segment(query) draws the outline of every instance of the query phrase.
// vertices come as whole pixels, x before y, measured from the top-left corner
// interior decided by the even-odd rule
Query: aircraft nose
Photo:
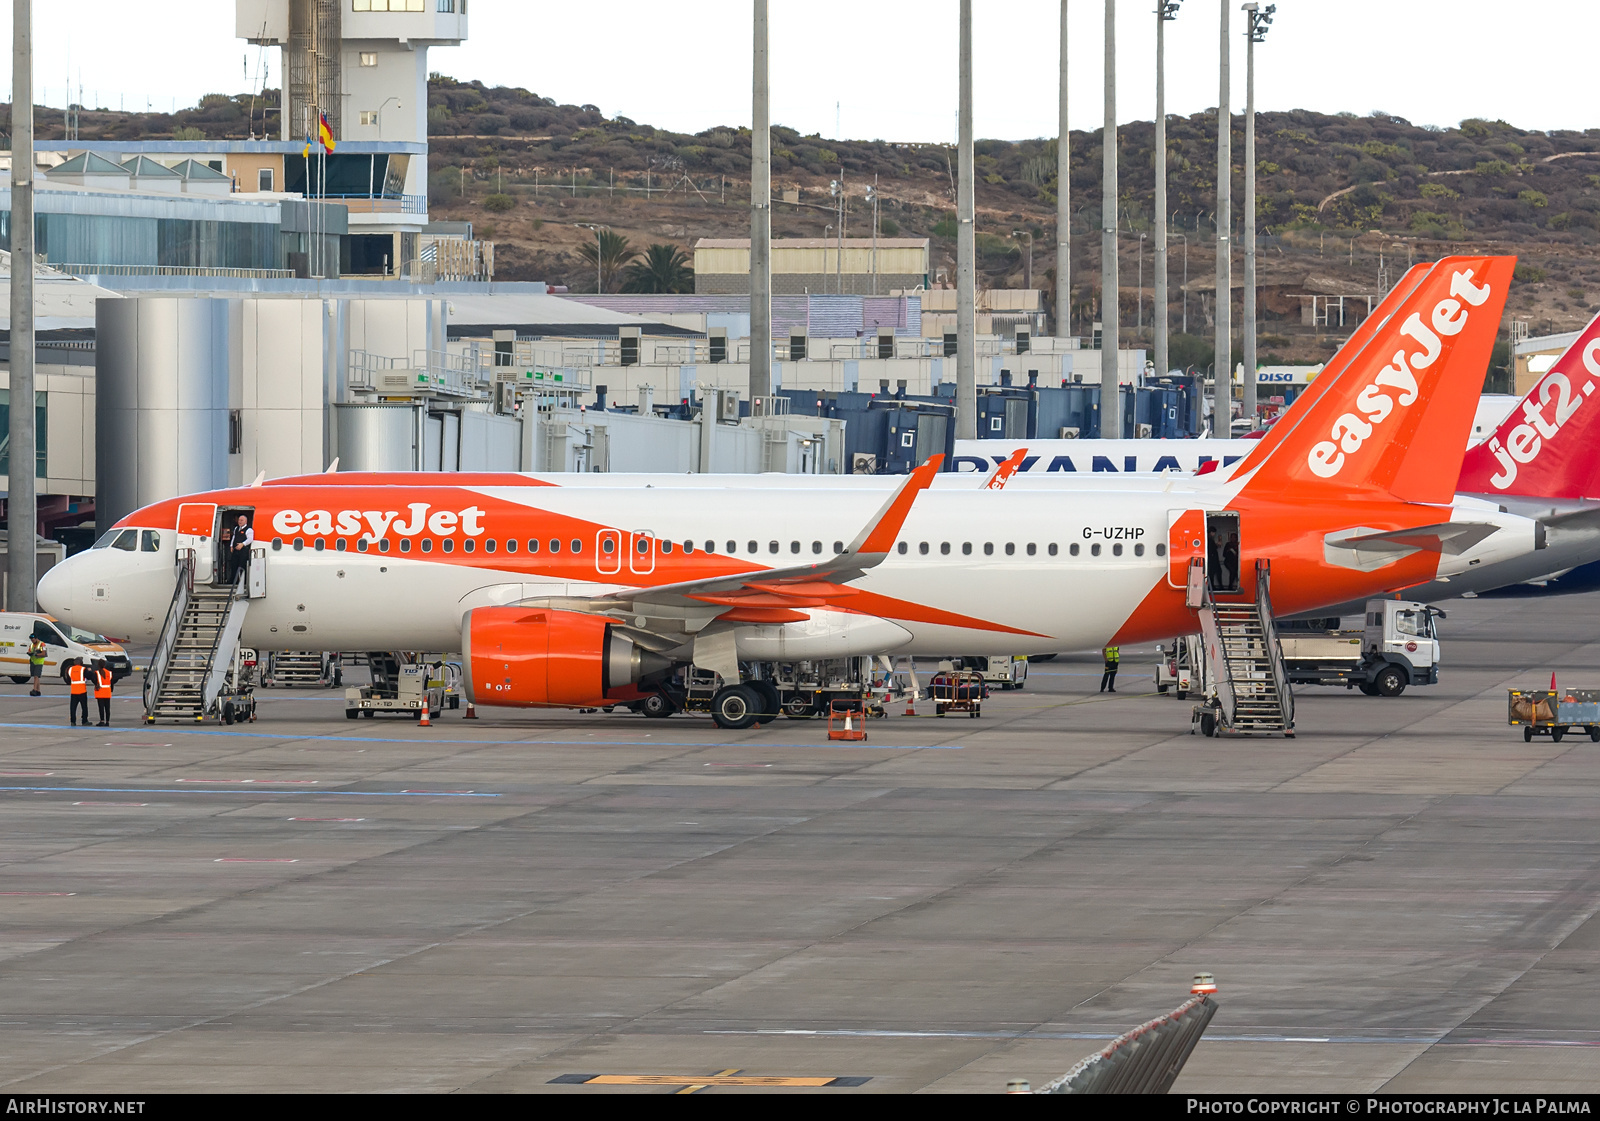
[[[37,589],[37,599],[40,609],[50,614],[59,616],[70,615],[75,600],[76,580],[73,570],[77,567],[74,557],[52,567],[40,578]]]

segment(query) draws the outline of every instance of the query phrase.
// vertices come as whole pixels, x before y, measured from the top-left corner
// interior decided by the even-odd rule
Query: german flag
[[[332,152],[335,147],[335,140],[325,114],[319,112],[318,131],[318,138],[321,145],[326,152]]]

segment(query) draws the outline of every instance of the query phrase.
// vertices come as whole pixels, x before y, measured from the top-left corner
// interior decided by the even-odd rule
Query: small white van
[[[132,662],[123,647],[103,636],[71,627],[46,614],[22,613],[0,613],[0,672],[17,684],[26,684],[30,677],[28,650],[31,639],[36,635],[46,643],[47,650],[43,677],[48,680],[59,677],[61,663],[75,657],[87,664],[97,659],[104,660],[112,672],[114,681],[119,681],[132,674]]]

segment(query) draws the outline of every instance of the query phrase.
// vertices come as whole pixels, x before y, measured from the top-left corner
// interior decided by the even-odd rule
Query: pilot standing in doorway
[[[227,580],[230,585],[236,583],[239,573],[247,568],[253,543],[253,531],[246,515],[240,514],[237,520],[237,527],[232,534],[229,548]]]

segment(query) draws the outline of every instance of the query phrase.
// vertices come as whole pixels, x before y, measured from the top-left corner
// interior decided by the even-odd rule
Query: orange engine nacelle
[[[575,612],[510,606],[472,609],[462,623],[462,655],[467,697],[473,704],[524,707],[595,707],[640,696],[634,686],[647,674],[670,668],[670,660],[640,647],[606,618]]]

